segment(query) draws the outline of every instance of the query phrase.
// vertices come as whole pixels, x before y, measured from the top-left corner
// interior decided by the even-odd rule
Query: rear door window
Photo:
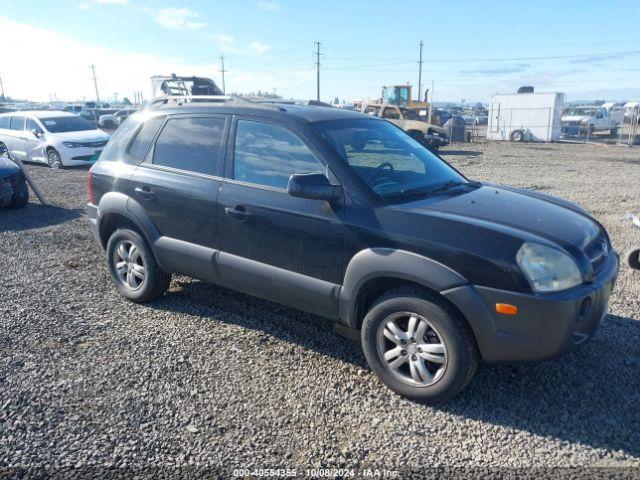
[[[25,122],[25,117],[23,116],[13,116],[12,118],[11,116],[10,129],[20,131],[24,130]]]
[[[223,148],[223,136],[227,119],[223,116],[198,116],[196,117],[186,117],[170,118],[160,133],[154,146],[153,155],[153,164],[196,173],[217,176],[218,172],[218,166]]]

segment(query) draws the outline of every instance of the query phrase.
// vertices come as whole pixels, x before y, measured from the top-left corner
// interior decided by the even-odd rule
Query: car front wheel
[[[474,340],[468,328],[454,311],[439,299],[428,297],[417,291],[403,289],[390,292],[377,300],[365,316],[361,333],[364,352],[370,366],[383,383],[398,394],[430,404],[445,402],[457,394],[472,378],[477,367],[478,355]]]
[[[146,241],[138,232],[128,229],[118,229],[111,236],[107,244],[107,260],[112,278],[119,292],[127,298],[135,302],[146,302],[159,297],[165,293],[171,281],[171,274],[164,272],[160,267]]]
[[[47,152],[47,162],[50,168],[54,169],[58,169],[63,168],[63,163],[60,155],[55,149],[51,148]]]

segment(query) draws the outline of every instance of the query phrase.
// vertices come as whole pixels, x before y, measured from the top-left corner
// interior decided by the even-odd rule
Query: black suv
[[[333,319],[347,332],[358,330],[368,364],[387,386],[404,396],[439,403],[455,395],[472,378],[479,360],[490,362],[534,361],[553,358],[587,341],[605,314],[620,262],[603,227],[583,209],[571,203],[540,193],[471,181],[391,123],[356,112],[318,106],[270,105],[231,100],[158,106],[130,116],[115,133],[89,174],[89,216],[95,236],[106,250],[108,264],[117,290],[135,302],[150,301],[165,292],[175,271]]]

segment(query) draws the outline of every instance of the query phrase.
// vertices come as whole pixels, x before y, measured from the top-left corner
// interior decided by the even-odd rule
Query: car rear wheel
[[[388,293],[375,302],[364,318],[361,335],[364,352],[370,367],[387,387],[401,395],[428,403],[441,403],[453,397],[467,384],[474,374],[478,363],[478,353],[472,335],[457,313],[437,298],[429,298],[417,290],[399,289]]]
[[[640,270],[640,249],[637,249],[630,252],[628,258],[628,262],[630,267],[637,270]]]
[[[60,155],[55,149],[51,148],[47,152],[47,162],[50,168],[55,169],[59,169],[63,168],[62,160]]]
[[[521,130],[515,130],[511,133],[510,138],[510,140],[513,142],[520,142],[523,140],[524,136],[524,132]]]
[[[135,302],[146,302],[159,297],[165,293],[171,281],[171,275],[163,271],[158,264],[153,253],[145,240],[138,232],[128,229],[118,229],[111,236],[107,244],[107,260],[112,278],[119,292],[127,298]]]

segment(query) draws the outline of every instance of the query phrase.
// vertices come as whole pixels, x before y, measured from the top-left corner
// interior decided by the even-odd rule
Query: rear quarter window
[[[0,128],[8,129],[9,127],[10,121],[10,117],[8,116],[0,116]]]
[[[142,118],[139,116],[130,116],[123,122],[110,138],[100,157],[100,161],[113,161],[125,159],[123,154],[125,149],[129,143],[131,137],[136,131],[142,122]]]
[[[138,131],[135,137],[128,148],[128,153],[131,158],[139,162],[143,161],[148,150],[155,135],[165,119],[165,115],[148,119]]]

